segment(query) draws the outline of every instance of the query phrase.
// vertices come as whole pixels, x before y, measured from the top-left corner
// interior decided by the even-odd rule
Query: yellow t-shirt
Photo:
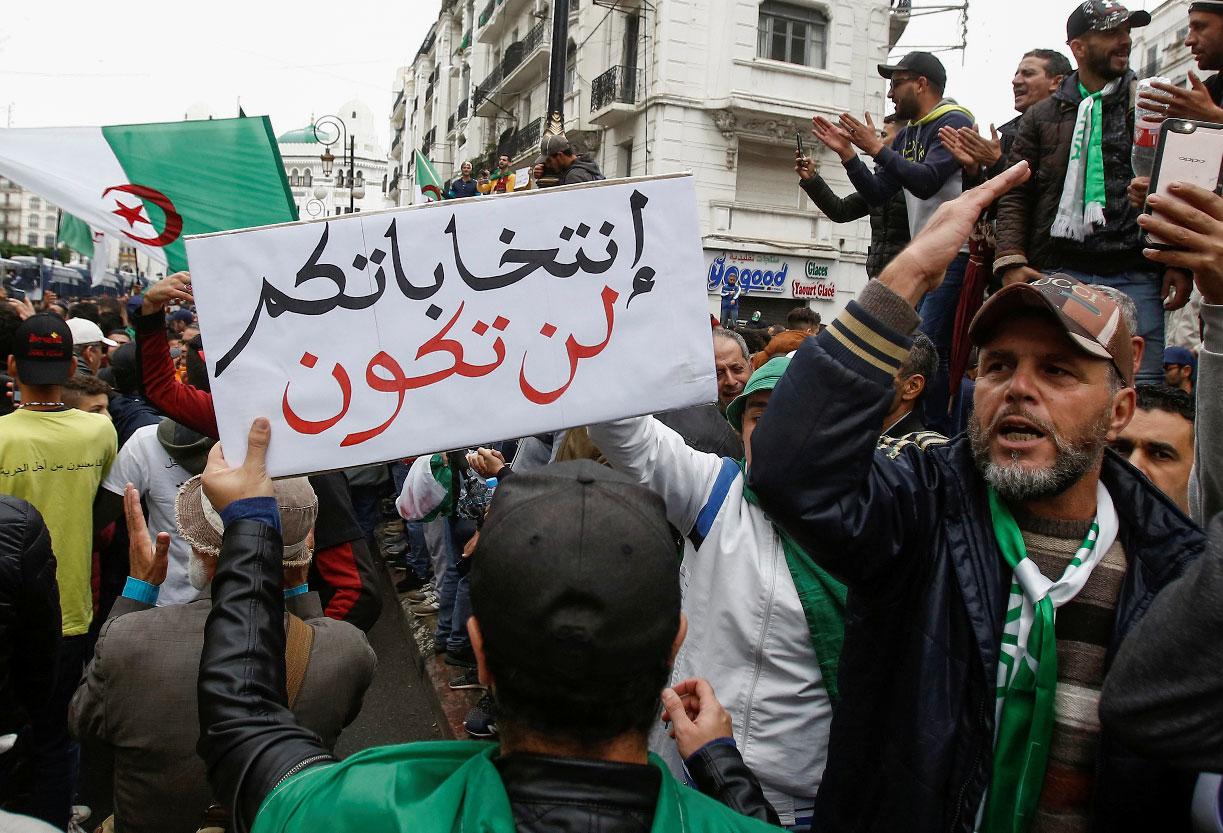
[[[18,410],[0,418],[0,492],[27,500],[38,509],[47,524],[56,561],[61,607],[63,636],[85,635],[92,619],[93,604],[91,584],[93,536],[92,508],[97,490],[117,451],[117,434],[108,417],[72,409],[53,412]]]

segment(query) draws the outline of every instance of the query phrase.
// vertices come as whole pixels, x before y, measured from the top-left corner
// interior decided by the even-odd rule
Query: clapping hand
[[[124,510],[129,540],[129,573],[131,577],[155,586],[162,584],[166,578],[168,567],[168,550],[171,538],[168,532],[158,532],[155,543],[151,540],[140,502],[140,495],[132,483],[126,483],[124,497]]]
[[[485,478],[496,477],[506,464],[504,457],[499,451],[481,447],[475,451],[468,453],[466,457],[467,463],[476,473]]]
[[[848,133],[838,125],[834,125],[822,116],[816,116],[812,118],[813,128],[812,133],[819,141],[839,156],[843,162],[852,159],[856,155],[851,144]]]
[[[869,156],[874,157],[883,149],[884,144],[870,114],[864,113],[865,123],[859,121],[848,113],[843,113],[840,119],[841,126],[847,134],[850,142]]]

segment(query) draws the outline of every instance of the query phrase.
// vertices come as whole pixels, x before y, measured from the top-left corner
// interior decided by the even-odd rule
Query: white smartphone
[[[1157,151],[1148,194],[1168,195],[1168,186],[1175,182],[1187,182],[1219,194],[1223,180],[1223,124],[1181,119],[1168,119],[1163,122],[1157,147]],[[1168,249],[1176,247],[1152,235],[1143,232],[1144,244],[1156,249]],[[1154,213],[1148,205],[1145,212]]]

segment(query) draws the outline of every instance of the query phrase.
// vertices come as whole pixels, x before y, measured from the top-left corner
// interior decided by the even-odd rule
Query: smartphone
[[[796,132],[796,136],[797,150],[800,156],[805,156],[805,153],[802,138],[801,132]]]
[[[9,299],[23,301],[26,299],[26,291],[16,287],[6,287],[6,291]]]
[[[1148,194],[1167,195],[1169,185],[1175,182],[1187,182],[1219,194],[1223,180],[1223,124],[1181,119],[1167,119],[1162,124]],[[1143,245],[1159,249],[1170,249],[1175,247],[1143,231]],[[1146,207],[1145,212],[1153,213],[1151,207]]]

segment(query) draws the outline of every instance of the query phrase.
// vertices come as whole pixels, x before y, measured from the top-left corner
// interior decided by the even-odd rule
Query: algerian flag
[[[261,117],[100,127],[0,129],[0,174],[74,215],[94,233],[108,234],[133,245],[175,271],[188,268],[182,236],[297,220],[297,214],[268,117]]]
[[[413,204],[441,200],[443,196],[440,178],[428,159],[418,151],[413,151],[415,158],[415,181],[413,195]]]
[[[104,232],[91,229],[88,225],[75,216],[65,212],[61,212],[57,236],[60,243],[91,259],[91,273],[92,285],[96,287],[102,283],[109,263],[109,249]]]

